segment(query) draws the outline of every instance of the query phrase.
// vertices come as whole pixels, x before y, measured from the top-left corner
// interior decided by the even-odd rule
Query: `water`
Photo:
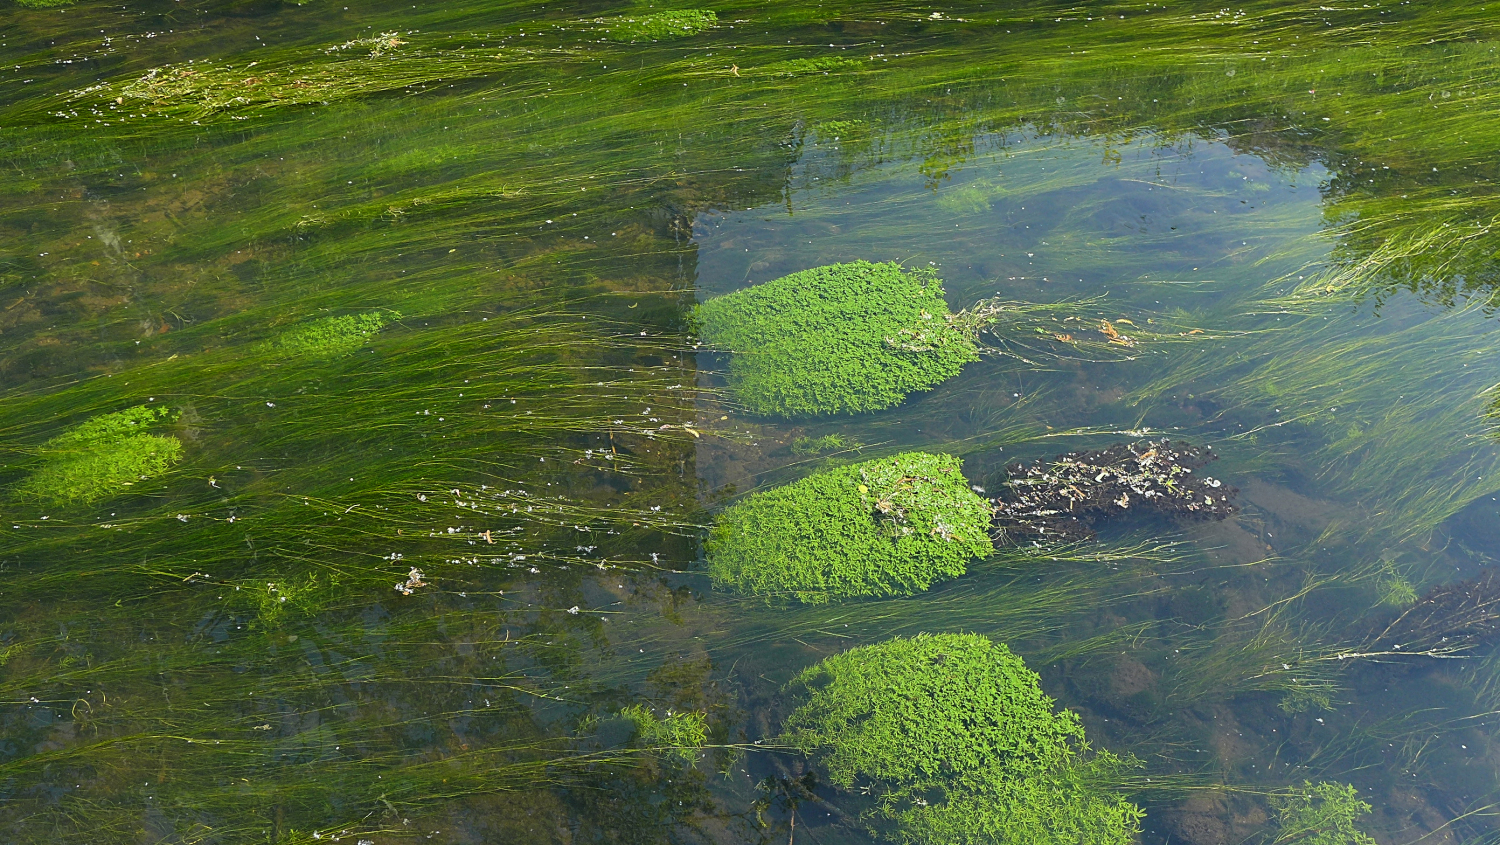
[[[1274,797],[1305,781],[1351,783],[1374,810],[1357,824],[1382,843],[1495,842],[1497,663],[1486,643],[1456,658],[1344,658],[1418,595],[1480,575],[1493,560],[1500,462],[1491,419],[1500,372],[1493,323],[1493,15],[1454,5],[1334,10],[1311,6],[912,9],[873,4],[718,8],[717,28],[664,42],[612,40],[612,18],[642,9],[468,5],[81,4],[51,9],[8,8],[0,55],[0,147],[9,177],[0,190],[0,502],[0,824],[13,842],[784,841],[874,843],[867,797],[822,782],[794,807],[760,786],[819,766],[776,745],[793,675],[829,654],[918,632],[979,632],[1011,645],[1099,747],[1140,759],[1121,787],[1146,810],[1142,843],[1275,842]],[[912,598],[791,606],[717,591],[705,575],[700,538],[724,505],[828,465],[916,448],[960,455],[972,482],[998,490],[1007,464],[1150,435],[1212,444],[1243,509],[1223,523],[1119,522],[1081,548],[1003,555]],[[1111,361],[991,355],[891,411],[783,423],[739,413],[724,379],[725,357],[696,345],[693,304],[815,265],[858,259],[935,268],[955,309],[989,297],[1068,305],[1042,334],[1106,320],[1150,339]],[[181,461],[91,501],[57,501],[34,493],[53,438],[90,418],[142,405],[168,409]],[[705,748],[648,754],[620,712],[702,713]],[[287,335],[342,315],[384,315],[345,348],[291,352]],[[833,433],[844,445],[812,456],[792,444]],[[171,91],[127,86],[159,67]]]

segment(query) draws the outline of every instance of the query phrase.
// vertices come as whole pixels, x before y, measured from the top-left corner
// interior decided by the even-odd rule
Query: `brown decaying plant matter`
[[[1096,520],[1141,512],[1195,519],[1223,519],[1234,512],[1237,489],[1198,471],[1217,456],[1208,448],[1165,440],[1115,444],[1101,450],[1079,450],[1029,464],[1016,463],[1008,467],[1009,481],[993,500],[995,537],[1009,543],[1075,541],[1091,538]]]

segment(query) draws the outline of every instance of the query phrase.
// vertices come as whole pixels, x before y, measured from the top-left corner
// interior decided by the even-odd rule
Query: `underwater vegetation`
[[[1090,751],[1075,713],[1054,710],[1054,701],[1041,690],[1039,677],[1004,645],[977,634],[921,634],[852,649],[828,658],[802,672],[789,685],[803,700],[785,722],[784,740],[819,762],[833,784],[845,789],[870,786],[878,802],[873,815],[893,823],[892,837],[901,841],[957,843],[1016,842],[1107,844],[1133,842],[1143,816],[1140,809],[1114,792],[1118,774],[1128,763],[1105,751]]]
[[[1233,502],[1237,490],[1210,476],[1195,472],[1219,457],[1210,448],[1165,440],[1115,444],[1101,450],[1079,450],[1029,464],[1014,464],[1008,467],[1009,478],[1001,492],[993,499],[995,536],[1012,543],[1047,540],[1069,542],[1091,538],[1095,520],[1141,512],[1195,519],[1223,519],[1236,511]]]
[[[732,353],[727,378],[735,398],[755,415],[788,418],[869,412],[897,405],[910,393],[927,390],[952,377],[979,355],[974,341],[955,324],[936,274],[930,270],[911,270],[892,262],[876,264],[860,261],[808,269],[704,302],[695,313],[704,341]]]
[[[817,455],[832,451],[851,448],[855,446],[854,442],[849,438],[836,433],[815,437],[802,436],[795,439],[790,446],[790,450],[794,455],[803,456]]]
[[[963,575],[970,560],[991,554],[989,506],[967,486],[959,459],[945,455],[911,452],[819,472],[785,486],[753,494],[722,512],[705,542],[709,574],[717,586],[739,592],[817,604],[844,598],[910,595],[927,590],[934,583]]]
[[[1500,570],[1490,568],[1470,580],[1435,587],[1374,633],[1357,654],[1345,653],[1345,657],[1365,656],[1398,657],[1403,655],[1444,657],[1458,655],[1494,643],[1500,635]]]
[[[1356,820],[1371,812],[1371,806],[1357,797],[1358,793],[1352,785],[1327,782],[1307,782],[1273,798],[1278,828],[1272,845],[1289,845],[1294,842],[1309,845],[1375,845],[1375,840],[1355,827]]]
[[[39,448],[42,464],[17,486],[20,496],[62,503],[90,503],[121,492],[133,484],[161,474],[182,458],[182,444],[175,436],[147,433],[149,429],[171,421],[176,415],[171,409],[159,406],[139,406],[95,417],[46,442]]]
[[[331,358],[348,354],[362,347],[367,339],[393,320],[401,317],[397,312],[376,312],[327,317],[287,329],[268,344],[274,351],[287,357],[306,357]]]
[[[607,37],[612,40],[626,42],[667,40],[694,35],[714,27],[718,20],[715,11],[690,9],[666,11],[640,16],[631,16],[602,20],[606,28]]]
[[[633,726],[635,737],[642,747],[680,758],[686,762],[692,762],[696,757],[697,751],[708,742],[708,728],[705,714],[697,711],[674,712],[668,711],[665,716],[657,716],[653,710],[642,704],[635,704],[622,709],[619,715]]]

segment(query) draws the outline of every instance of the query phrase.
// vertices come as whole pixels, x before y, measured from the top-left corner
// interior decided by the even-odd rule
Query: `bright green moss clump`
[[[1296,842],[1305,845],[1375,845],[1375,840],[1354,826],[1357,820],[1371,812],[1371,806],[1360,799],[1353,785],[1326,782],[1314,783],[1307,781],[1272,800],[1277,813],[1278,833],[1273,845]]]
[[[174,436],[147,434],[147,429],[170,420],[174,414],[165,407],[139,406],[122,411],[96,417],[48,441],[41,448],[43,464],[21,483],[18,491],[24,496],[48,501],[89,503],[120,492],[134,483],[162,474],[182,457],[182,443]]]
[[[894,835],[903,841],[929,843],[1040,843],[1044,845],[1124,845],[1138,834],[1142,811],[1110,790],[1125,762],[1103,751],[1089,756],[1082,727],[1074,713],[1054,711],[1054,702],[1041,691],[1039,678],[1003,645],[972,634],[921,635],[853,649],[829,658],[801,673],[791,685],[804,691],[804,703],[788,718],[784,737],[803,752],[819,757],[833,783],[845,788],[876,783],[882,787],[879,814],[894,823]]]
[[[620,710],[620,716],[632,724],[636,739],[643,747],[690,762],[696,758],[698,750],[707,743],[707,723],[705,714],[697,711],[673,712],[669,711],[665,717],[659,717],[651,710],[637,703]]]
[[[291,327],[271,342],[271,348],[286,357],[307,357],[330,358],[346,355],[361,348],[369,337],[376,333],[393,319],[399,319],[400,315],[393,312],[370,312],[366,313],[328,317]]]
[[[937,276],[930,271],[905,269],[894,263],[871,264],[863,261],[813,268],[714,299],[699,306],[695,313],[704,339],[711,345],[731,352],[728,381],[737,399],[753,413],[785,418],[875,411],[897,405],[911,392],[927,390],[959,373],[963,366],[979,357],[975,341],[953,321]]]
[[[662,12],[641,16],[622,17],[608,22],[607,34],[611,40],[631,42],[647,40],[656,41],[688,36],[713,28],[717,22],[716,12],[707,10],[680,10]]]
[[[959,459],[949,456],[912,452],[820,472],[789,485],[753,495],[723,511],[706,541],[709,572],[716,585],[741,592],[771,596],[792,596],[806,603],[824,603],[832,598],[908,595],[929,589],[933,583],[964,574],[968,560],[991,554],[990,510],[986,502],[968,488]]]

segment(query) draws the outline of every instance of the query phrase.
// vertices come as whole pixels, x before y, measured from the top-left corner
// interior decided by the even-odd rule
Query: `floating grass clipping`
[[[636,17],[625,17],[599,20],[605,26],[606,37],[611,40],[624,42],[669,40],[694,35],[712,28],[717,24],[717,14],[709,10],[678,10],[667,11]]]
[[[718,586],[749,594],[789,597],[814,605],[838,598],[910,595],[929,589],[933,583],[962,575],[970,559],[989,555],[993,550],[989,537],[990,511],[985,501],[968,488],[959,459],[945,455],[910,452],[821,472],[782,487],[755,494],[723,511],[707,539],[709,574]]]
[[[269,343],[272,350],[286,357],[306,357],[331,358],[349,354],[361,348],[369,338],[394,319],[399,319],[399,313],[378,311],[359,314],[326,317],[290,328]]]
[[[1010,477],[1003,491],[993,500],[996,537],[1012,543],[1039,541],[1077,541],[1092,538],[1094,521],[1135,511],[1195,519],[1223,519],[1235,511],[1233,500],[1237,490],[1210,476],[1195,472],[1217,457],[1209,448],[1162,440],[1113,445],[1103,450],[1080,450],[1030,464],[1014,464],[1008,468]]]
[[[48,441],[41,448],[43,464],[19,485],[18,492],[25,497],[57,502],[90,503],[122,491],[137,482],[159,475],[181,459],[183,446],[175,436],[146,433],[149,428],[170,421],[175,415],[169,408],[155,406],[138,406],[130,409],[95,417]]]
[[[1274,796],[1272,802],[1277,814],[1278,831],[1272,845],[1295,843],[1302,845],[1375,845],[1375,840],[1355,827],[1355,821],[1371,812],[1371,806],[1358,798],[1357,790],[1351,785],[1327,782],[1313,783],[1307,780],[1299,787],[1294,787],[1285,794]]]
[[[866,412],[896,406],[911,392],[927,390],[958,374],[964,365],[980,357],[974,339],[955,324],[936,274],[929,270],[907,270],[896,264],[858,261],[809,269],[710,300],[695,311],[705,341],[733,353],[727,378],[737,399],[753,413],[780,418]]]
[[[906,842],[978,843],[999,842],[1112,844],[1134,842],[1144,813],[1112,790],[1127,762],[1106,752],[1090,753],[1077,714],[1054,711],[1054,702],[1041,690],[1039,677],[1003,645],[976,634],[921,634],[848,650],[803,671],[790,685],[804,700],[785,722],[785,740],[820,761],[832,783],[847,790],[875,782],[879,799],[873,815],[894,822],[893,838]]]

